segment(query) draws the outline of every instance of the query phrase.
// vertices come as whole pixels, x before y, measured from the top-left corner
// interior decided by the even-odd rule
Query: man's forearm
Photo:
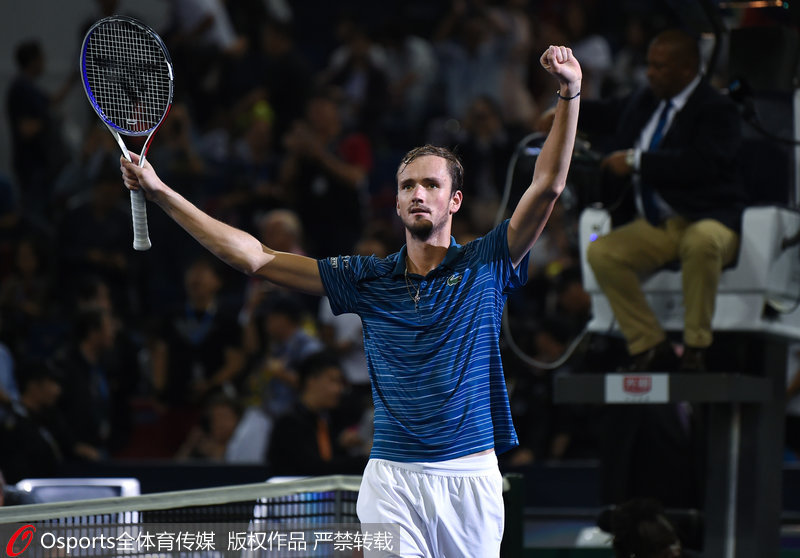
[[[254,274],[270,260],[271,256],[264,251],[264,247],[259,240],[247,233],[224,223],[206,214],[175,191],[170,190],[159,194],[155,201],[171,218],[213,254],[236,269],[248,274]]]
[[[579,111],[581,81],[568,84],[561,84],[553,123],[536,162],[532,183],[533,187],[542,191],[551,190],[554,194],[559,195],[565,187],[575,141]]]
[[[258,275],[280,286],[316,295],[325,295],[316,260],[304,256],[276,251],[266,246],[253,236],[241,230],[226,224],[206,214],[176,192],[169,190],[157,194],[156,202],[169,216],[201,244],[217,257],[238,270],[250,275]]]
[[[567,84],[561,84],[559,95],[572,100],[558,99],[554,120],[540,153],[537,159],[531,184],[522,197],[511,218],[509,229],[509,247],[512,260],[516,266],[539,237],[558,197],[565,187],[575,141],[579,106],[580,81]]]
[[[338,178],[354,189],[357,189],[362,183],[367,173],[360,167],[342,160],[329,152],[323,151],[318,158],[319,163]]]

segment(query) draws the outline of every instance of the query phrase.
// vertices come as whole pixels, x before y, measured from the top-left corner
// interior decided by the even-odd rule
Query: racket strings
[[[155,128],[163,118],[171,100],[171,79],[170,70],[162,46],[145,30],[125,21],[112,21],[99,26],[89,38],[85,53],[85,66],[87,82],[102,117],[122,131],[129,134],[142,135]]]

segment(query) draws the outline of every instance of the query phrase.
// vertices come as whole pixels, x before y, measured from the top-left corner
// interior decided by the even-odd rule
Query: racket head
[[[167,49],[163,41],[155,31],[145,24],[133,18],[116,15],[101,19],[92,25],[87,32],[81,48],[80,59],[80,68],[84,90],[93,109],[108,126],[127,136],[143,136],[153,133],[166,118],[172,104],[174,86],[173,66]]]

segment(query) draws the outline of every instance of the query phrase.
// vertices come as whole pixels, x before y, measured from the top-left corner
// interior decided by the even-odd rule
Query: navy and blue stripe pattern
[[[446,460],[493,448],[500,453],[518,444],[512,421],[500,355],[499,340],[503,308],[509,291],[523,285],[527,279],[528,256],[515,270],[510,258],[507,239],[508,220],[486,235],[461,247],[453,240],[443,263],[425,277],[409,273],[410,287],[405,278],[406,248],[385,258],[354,256],[343,256],[319,260],[319,270],[334,313],[354,312],[361,317],[375,408],[375,433],[371,457],[405,462]],[[416,307],[412,297],[418,287],[421,297]]]

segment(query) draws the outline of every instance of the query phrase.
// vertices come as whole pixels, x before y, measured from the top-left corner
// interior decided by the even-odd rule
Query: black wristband
[[[556,93],[558,98],[562,100],[569,101],[579,97],[581,92],[579,90],[574,96],[568,97],[562,96],[558,90]]]

